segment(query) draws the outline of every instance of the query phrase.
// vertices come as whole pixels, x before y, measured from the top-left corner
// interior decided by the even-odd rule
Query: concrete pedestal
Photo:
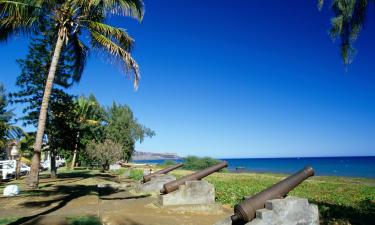
[[[151,178],[151,180],[145,183],[139,183],[136,189],[139,192],[145,192],[160,193],[160,189],[162,189],[163,185],[168,182],[176,180],[177,179],[173,176],[168,174],[163,174],[159,175],[155,175],[157,176]]]
[[[307,199],[289,196],[283,199],[276,199],[267,201],[264,209],[256,210],[256,218],[246,224],[247,225],[319,225],[319,216],[318,207],[313,204],[309,204]],[[223,220],[214,224],[216,225],[232,225],[230,218],[226,218]]]
[[[184,185],[180,185],[178,190],[174,191],[170,193],[159,196],[159,203],[161,206],[184,205],[188,205],[215,204],[215,191],[214,186],[206,181],[202,180],[200,181],[187,181]]]

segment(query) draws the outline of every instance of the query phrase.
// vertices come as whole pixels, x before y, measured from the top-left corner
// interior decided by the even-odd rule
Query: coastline
[[[306,166],[312,166],[316,172],[316,176],[333,176],[342,177],[365,178],[370,178],[375,179],[375,156],[357,156],[353,157],[314,157],[276,158],[236,158],[220,159],[225,160],[229,163],[228,169],[230,172],[237,173],[249,172],[252,173],[261,173],[284,174],[288,175],[298,171]],[[154,165],[162,163],[166,160],[170,160],[171,159],[159,159],[157,160],[134,160],[133,163],[152,164]],[[177,160],[172,160],[178,163],[183,162],[182,158]],[[236,168],[241,168],[237,172]]]

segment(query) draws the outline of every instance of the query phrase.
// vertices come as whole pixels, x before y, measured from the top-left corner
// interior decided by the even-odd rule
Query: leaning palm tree
[[[85,37],[89,36],[89,42],[93,50],[97,50],[102,53],[107,53],[112,61],[117,61],[129,77],[133,77],[135,89],[137,88],[139,77],[139,69],[137,64],[130,54],[133,43],[133,39],[128,35],[124,29],[114,27],[105,23],[106,16],[112,14],[123,16],[130,16],[140,21],[143,16],[143,0],[0,0],[0,41],[6,41],[11,37],[15,35],[28,35],[34,33],[38,33],[39,27],[46,24],[53,24],[54,28],[50,28],[56,32],[56,41],[43,96],[39,118],[30,175],[27,184],[30,187],[37,188],[39,183],[39,173],[40,155],[46,120],[48,105],[55,74],[57,69],[60,56],[64,46],[68,46],[74,50],[74,60],[75,76],[79,78],[82,74],[89,48],[86,46]]]

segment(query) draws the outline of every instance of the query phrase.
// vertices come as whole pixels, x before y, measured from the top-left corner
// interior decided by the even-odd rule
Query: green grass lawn
[[[308,198],[310,202],[318,204],[321,218],[323,224],[374,224],[375,218],[375,179],[354,178],[334,177],[312,177],[305,181],[291,192],[288,194],[295,196]],[[215,185],[217,202],[228,205],[233,206],[243,200],[244,196],[250,196],[259,192],[285,178],[285,175],[275,174],[245,173],[240,174],[228,173],[215,173],[204,179]],[[187,171],[178,170],[171,173],[179,177],[188,174]]]

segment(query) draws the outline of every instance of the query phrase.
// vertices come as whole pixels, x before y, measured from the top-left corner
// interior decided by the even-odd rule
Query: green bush
[[[189,156],[184,159],[184,166],[181,168],[188,170],[201,170],[217,164],[221,161],[210,157],[203,157]]]
[[[160,165],[158,166],[165,167],[171,166],[176,164],[176,162],[172,160],[165,160],[164,162],[159,164]]]
[[[136,169],[132,169],[131,171],[130,169],[130,174],[129,178],[133,179],[134,180],[139,180],[143,178],[143,174],[144,175],[142,170]]]

